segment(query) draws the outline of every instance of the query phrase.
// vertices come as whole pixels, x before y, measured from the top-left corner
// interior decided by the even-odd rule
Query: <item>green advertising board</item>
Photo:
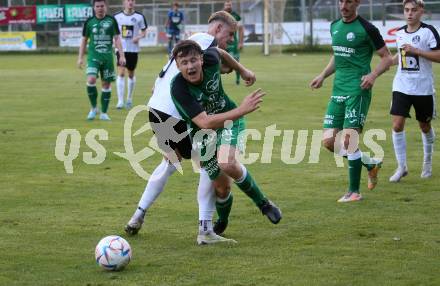
[[[64,22],[64,8],[63,6],[53,5],[37,5],[37,24],[40,24],[54,22]]]
[[[93,16],[93,10],[91,6],[87,4],[66,4],[65,7],[65,21],[66,23],[79,22],[83,22],[87,20],[88,18]]]

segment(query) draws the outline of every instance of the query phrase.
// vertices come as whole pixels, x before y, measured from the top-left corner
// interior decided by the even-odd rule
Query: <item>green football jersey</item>
[[[230,44],[228,44],[227,49],[228,52],[237,52],[238,50],[239,38],[238,29],[234,34],[234,41]],[[233,10],[230,14],[237,22],[241,21],[241,16],[237,13],[234,11]]]
[[[344,97],[348,96],[357,95],[362,91],[360,86],[362,76],[369,74],[372,71],[370,65],[374,51],[380,49],[386,45],[377,28],[359,15],[354,21],[345,23],[342,19],[335,21],[331,24],[332,47],[335,61],[335,76],[333,88],[333,96],[340,96]]]
[[[107,15],[103,18],[99,19],[94,16],[88,19],[85,23],[83,27],[83,36],[89,38],[88,49],[88,58],[100,59],[104,57],[113,56],[113,37],[120,34],[119,28],[117,22],[112,16]]]
[[[216,48],[210,48],[205,51],[203,58],[203,79],[202,84],[194,85],[186,81],[183,77],[181,73],[177,74],[172,81],[171,86],[171,95],[174,103],[179,113],[192,129],[192,134],[201,129],[192,122],[192,118],[193,118],[204,111],[209,115],[223,113],[236,108],[236,104],[228,97],[223,88],[220,73],[220,58]]]

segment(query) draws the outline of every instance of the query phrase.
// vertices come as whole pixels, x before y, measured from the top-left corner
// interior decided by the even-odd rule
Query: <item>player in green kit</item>
[[[111,93],[111,82],[115,81],[115,72],[113,58],[113,40],[118,51],[122,51],[122,45],[120,37],[120,33],[117,22],[112,16],[106,15],[107,9],[107,5],[106,0],[93,0],[94,16],[88,19],[85,23],[83,29],[83,35],[80,46],[77,64],[80,69],[83,65],[83,60],[87,44],[88,44],[87,55],[87,93],[92,107],[87,117],[88,120],[93,120],[97,114],[97,100],[98,92],[96,86],[96,80],[98,76],[101,76],[102,85],[101,106],[100,120],[110,120],[107,112],[110,101]],[[123,52],[119,59],[119,65],[124,66],[126,61]]]
[[[382,164],[361,153],[358,147],[358,138],[364,126],[372,95],[371,90],[377,77],[389,69],[392,63],[392,57],[384,41],[377,28],[356,13],[361,0],[339,0],[339,6],[342,18],[331,23],[331,29],[333,56],[326,67],[310,84],[311,89],[320,88],[327,77],[335,73],[332,95],[328,105],[324,120],[324,133],[323,144],[329,151],[337,153],[348,158],[349,178],[349,185],[348,192],[337,202],[347,202],[358,201],[362,199],[360,192],[360,181],[362,166],[366,167],[368,171],[368,189],[373,190],[377,183],[377,174]],[[381,57],[380,62],[372,72],[370,66],[374,50]],[[342,130],[341,143],[336,140],[337,134]]]
[[[244,115],[257,109],[260,105],[256,104],[255,108],[244,110],[242,106],[238,107],[226,94],[223,89],[220,74],[220,60],[217,48],[209,48],[203,53],[199,45],[193,41],[188,40],[179,42],[174,48],[173,55],[180,73],[175,76],[171,84],[171,96],[176,107],[182,117],[191,128],[191,136],[201,158],[201,165],[207,172],[221,198],[226,198],[225,205],[232,204],[232,196],[230,196],[231,178],[235,181],[236,185],[251,199],[261,211],[272,223],[277,224],[281,219],[281,213],[277,206],[267,199],[244,165],[238,162],[236,157],[240,147],[240,134],[244,129]],[[219,219],[216,224],[216,233],[222,233],[221,229],[226,228],[228,213],[222,215],[222,211],[218,209]],[[261,90],[257,90],[246,99],[255,100],[258,104],[264,94]],[[225,122],[226,118],[234,121]]]
[[[238,23],[237,27],[237,31],[234,34],[234,41],[228,44],[227,51],[235,60],[239,61],[240,59],[240,52],[243,47],[244,33],[244,29],[242,25],[240,24],[241,18],[239,14],[232,10],[232,2],[233,1],[229,0],[224,3],[224,11],[228,12],[237,22]],[[240,82],[240,75],[237,71],[236,74],[236,84],[238,85]]]

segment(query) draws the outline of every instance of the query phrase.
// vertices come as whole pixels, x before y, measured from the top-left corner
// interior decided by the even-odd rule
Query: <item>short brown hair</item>
[[[107,1],[105,0],[93,0],[93,5],[97,2],[105,2],[107,5]]]
[[[413,3],[415,5],[421,8],[424,8],[425,5],[423,0],[403,0],[403,4],[402,2],[403,6],[404,6],[409,3]]]
[[[182,40],[184,41],[179,41],[175,46],[172,53],[173,53],[173,57],[176,59],[179,57],[184,57],[191,54],[203,54],[203,53],[202,49],[198,43],[192,40]]]
[[[237,25],[237,22],[228,12],[224,11],[217,11],[210,16],[208,20],[208,24],[210,24],[217,21],[224,23],[235,29],[236,29]]]

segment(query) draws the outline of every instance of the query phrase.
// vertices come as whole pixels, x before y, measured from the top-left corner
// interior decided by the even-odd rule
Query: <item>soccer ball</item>
[[[131,248],[128,242],[123,238],[119,236],[115,235],[111,235],[103,238],[99,242],[96,247],[95,251],[95,255],[96,261],[98,265],[107,270],[113,271],[117,270],[121,270],[130,262],[132,254]]]

